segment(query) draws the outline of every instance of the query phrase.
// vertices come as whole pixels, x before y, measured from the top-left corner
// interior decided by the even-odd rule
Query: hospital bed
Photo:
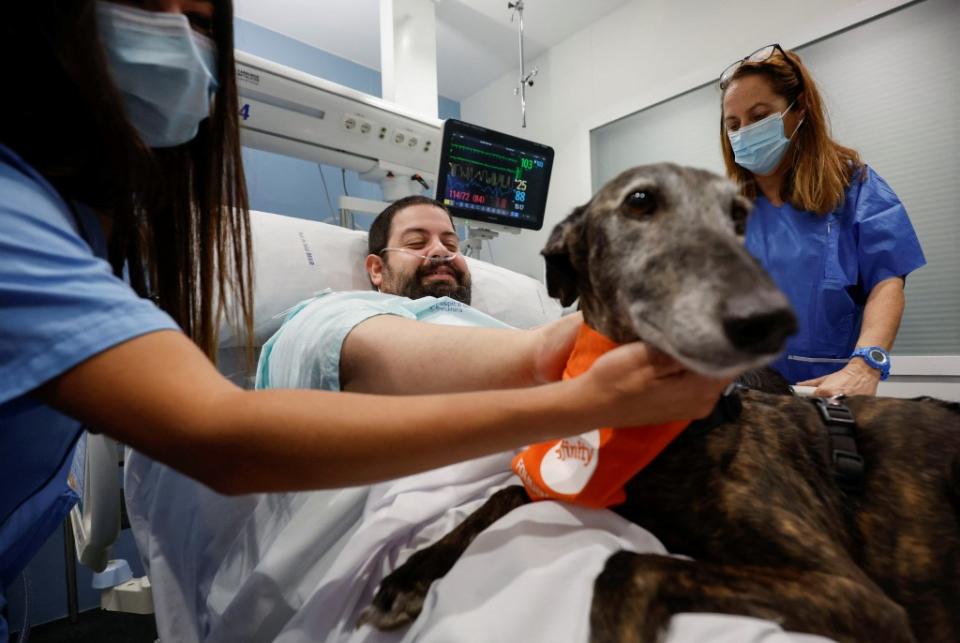
[[[416,550],[439,538],[502,486],[516,482],[509,470],[509,452],[371,486],[309,493],[259,494],[227,498],[134,451],[126,454],[125,489],[129,518],[151,580],[160,640],[189,642],[282,641],[394,642],[399,641],[587,641],[592,582],[608,555],[620,548],[665,553],[654,536],[608,511],[594,511],[552,502],[535,503],[512,512],[479,536],[449,574],[433,586],[420,617],[411,627],[388,633],[353,625],[381,579]],[[251,214],[255,259],[255,342],[261,345],[280,325],[284,311],[319,290],[369,289],[362,266],[366,245],[365,233],[314,222],[262,213]],[[470,258],[476,307],[515,326],[528,327],[558,318],[562,311],[537,280]],[[817,637],[784,633],[773,623],[734,616],[691,614],[672,619],[669,642],[824,641]],[[221,370],[245,384],[240,340],[229,328],[222,329]]]

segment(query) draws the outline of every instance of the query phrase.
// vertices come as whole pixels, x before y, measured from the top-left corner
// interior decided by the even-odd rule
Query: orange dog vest
[[[512,467],[523,483],[532,500],[555,499],[596,508],[613,507],[625,501],[624,485],[638,472],[644,468],[690,424],[689,419],[659,425],[625,428],[601,428],[573,437],[531,445],[513,458]],[[584,324],[580,329],[572,352],[567,361],[563,379],[573,378],[585,372],[600,355],[616,347],[615,343]]]

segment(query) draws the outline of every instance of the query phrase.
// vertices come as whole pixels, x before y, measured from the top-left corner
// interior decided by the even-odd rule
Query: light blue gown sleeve
[[[329,292],[299,303],[288,314],[279,331],[264,344],[258,365],[255,388],[310,388],[337,391],[341,389],[339,376],[341,351],[344,341],[354,327],[375,315],[393,315],[430,324],[494,328],[510,328],[510,326],[470,306],[446,297],[435,298],[429,296],[414,300],[404,297],[369,291]]]
[[[884,179],[868,167],[866,180],[860,184],[855,213],[859,269],[865,293],[869,293],[879,282],[894,277],[905,276],[924,265],[926,261],[918,238],[903,204]]]
[[[357,325],[373,316],[388,314],[416,320],[418,316],[405,305],[410,299],[372,292],[350,292],[328,293],[300,303],[290,312],[281,328],[264,344],[257,369],[256,388],[309,388],[340,391],[339,368],[342,345],[350,331]]]

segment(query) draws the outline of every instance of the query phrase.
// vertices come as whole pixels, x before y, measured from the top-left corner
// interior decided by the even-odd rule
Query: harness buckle
[[[852,413],[848,407],[838,401],[828,400],[824,398],[814,398],[814,402],[827,425],[831,424],[854,425],[855,421]]]
[[[834,469],[834,475],[837,482],[841,489],[847,492],[858,491],[862,489],[864,475],[864,462],[862,457],[855,453],[838,449],[834,449],[832,453],[832,458]]]

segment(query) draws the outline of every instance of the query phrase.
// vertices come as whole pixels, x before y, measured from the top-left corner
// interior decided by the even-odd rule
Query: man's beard
[[[456,283],[445,280],[436,280],[425,282],[426,277],[442,268],[438,266],[428,264],[419,267],[413,275],[398,273],[391,270],[388,266],[383,267],[387,278],[382,291],[414,299],[418,299],[426,296],[441,297],[449,297],[467,305],[471,303],[472,287],[470,275],[460,270],[456,266],[450,265],[442,266],[451,270]]]

